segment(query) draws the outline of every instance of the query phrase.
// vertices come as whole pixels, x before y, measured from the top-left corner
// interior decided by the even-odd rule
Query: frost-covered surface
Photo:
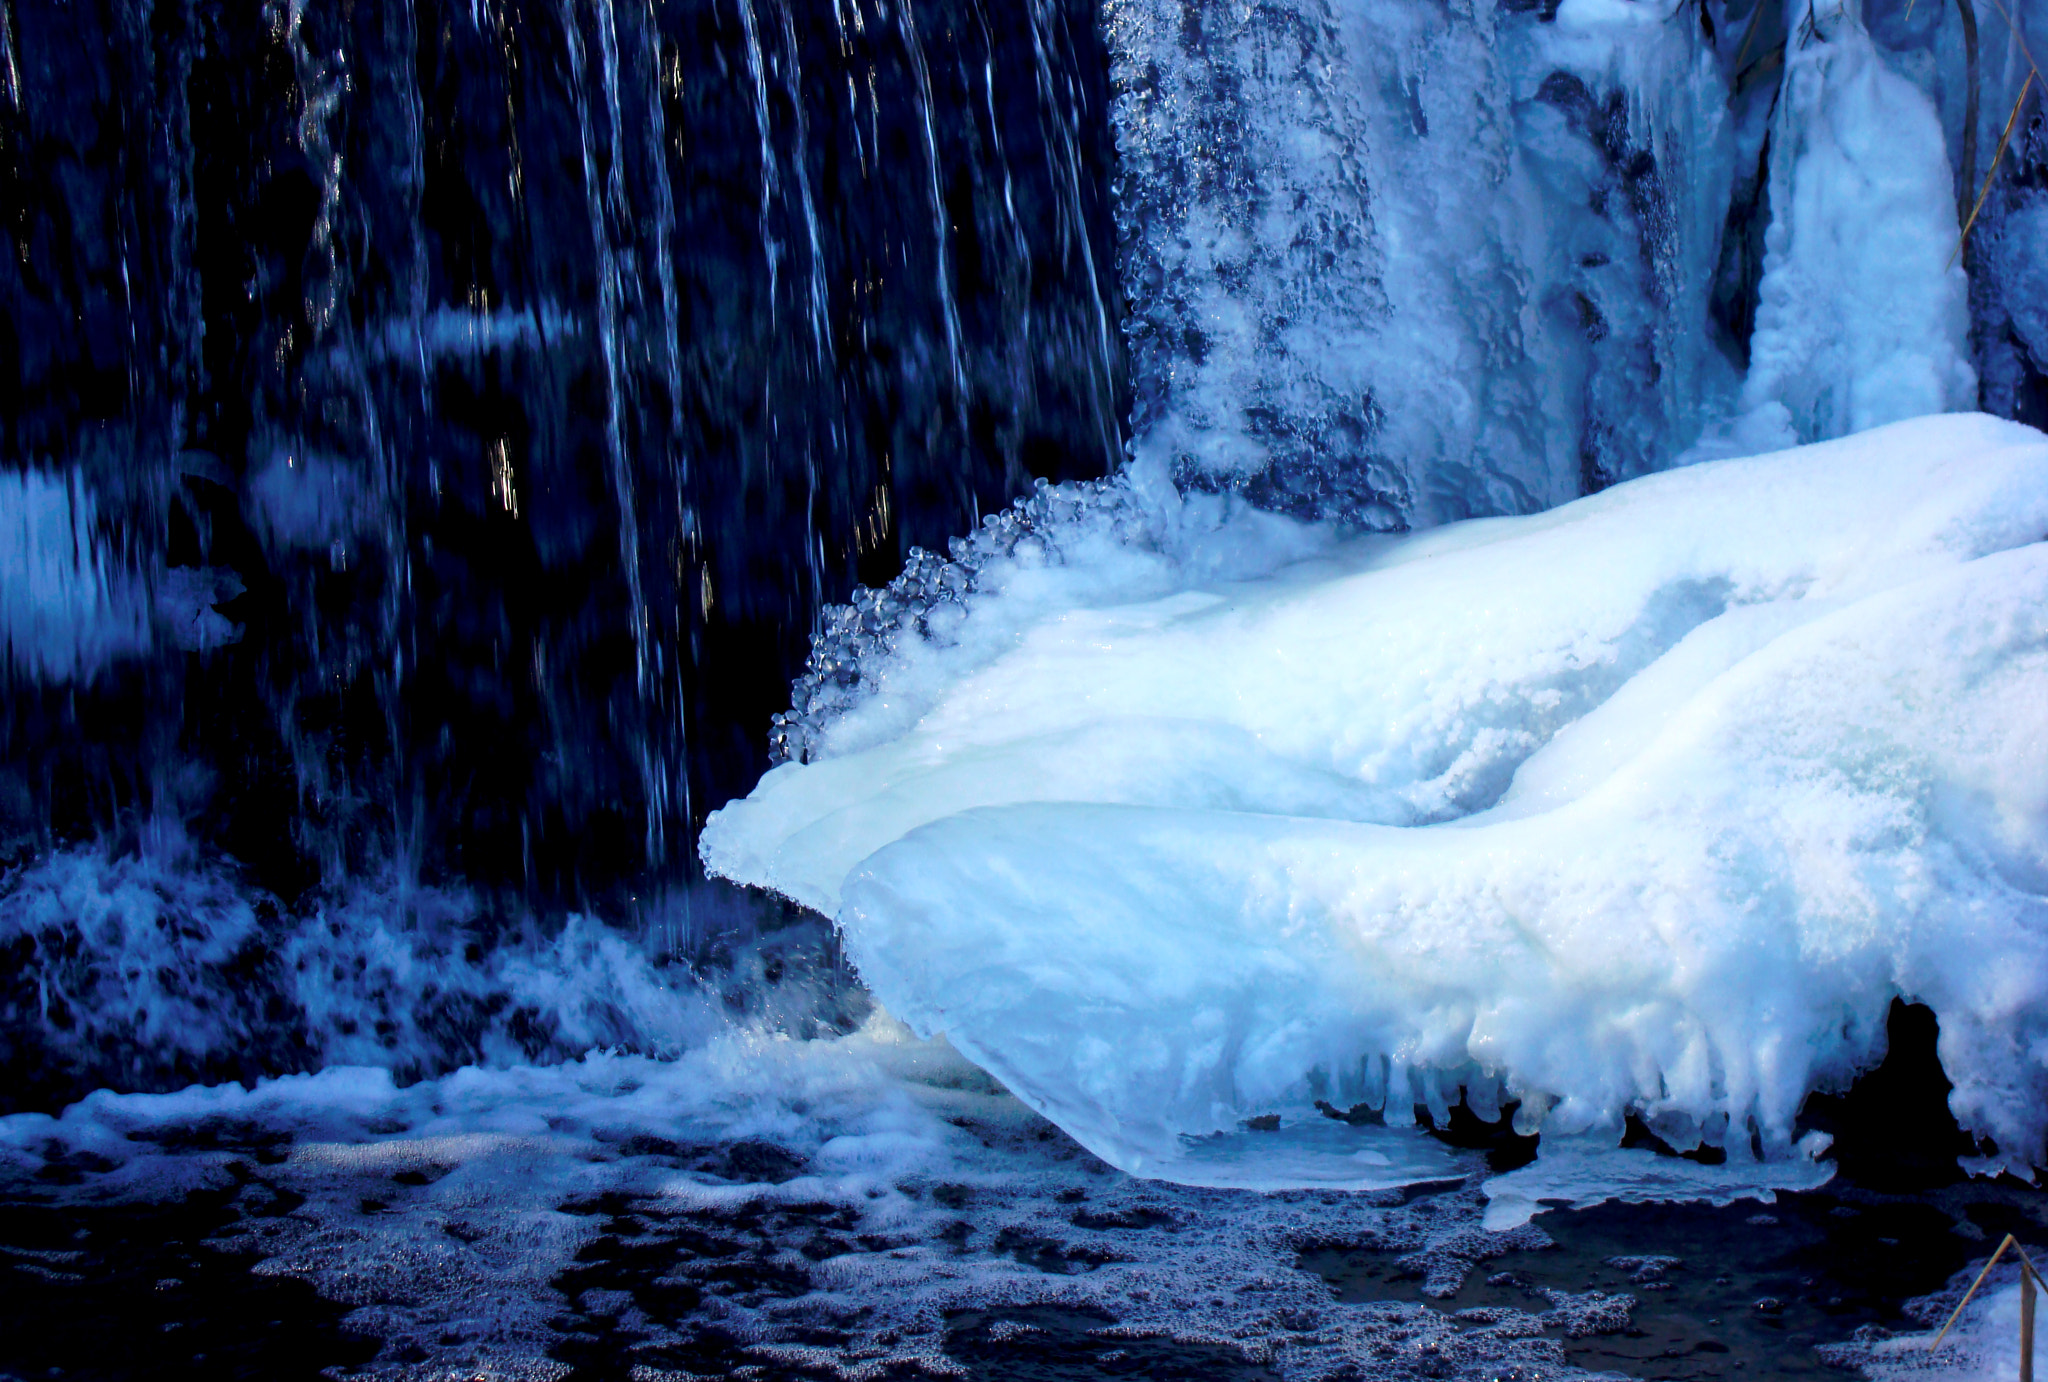
[[[2003,180],[1992,189],[1973,235],[1973,309],[1978,319],[1985,407],[1996,412],[2037,418],[2045,401],[2040,380],[2048,376],[2048,178],[2048,120],[2041,117],[2040,94],[2037,90],[2032,118],[2022,119],[2005,157],[2026,175]]]
[[[940,1033],[1103,1157],[1129,1169],[1174,1169],[1197,1139],[1271,1110],[1313,1127],[1311,1101],[1442,1110],[1462,1096],[1481,1117],[1518,1097],[1517,1126],[1558,1135],[1609,1130],[1633,1109],[1672,1144],[1787,1157],[1801,1099],[1873,1063],[1895,993],[1935,1008],[1956,1116],[2019,1168],[2040,1158],[2048,1014],[2048,804],[2048,444],[2032,429],[1969,416],[1917,420],[1800,451],[1668,471],[1536,517],[1459,524],[1412,538],[1357,538],[1260,580],[1203,583],[1121,608],[1044,609],[1008,652],[959,676],[898,736],[770,774],[751,797],[715,815],[701,843],[711,868],[836,915],[863,976],[890,1010],[920,1032]]]
[[[865,748],[897,736],[916,723],[948,686],[1012,649],[1027,630],[1052,612],[1099,605],[1118,605],[1171,593],[1193,580],[1253,577],[1302,559],[1328,543],[1331,531],[1257,511],[1221,495],[1181,499],[1140,469],[1103,482],[1040,486],[1009,508],[989,515],[968,538],[952,540],[950,560],[914,549],[903,572],[885,588],[856,590],[852,604],[828,608],[787,713],[776,715],[769,742],[772,760],[803,762]]]
[[[1723,1206],[1747,1199],[1773,1203],[1778,1192],[1812,1190],[1833,1179],[1832,1165],[1801,1155],[1779,1161],[1750,1162],[1743,1158],[1712,1167],[1688,1158],[1654,1154],[1646,1149],[1616,1150],[1610,1137],[1595,1135],[1544,1138],[1539,1156],[1529,1164],[1487,1180],[1482,1188],[1487,1200],[1484,1223],[1491,1230],[1523,1225],[1546,1208],[1564,1205],[1584,1208],[1613,1201],[1631,1204],[1709,1203]],[[1818,1137],[1800,1151],[1819,1153],[1827,1145]]]
[[[1911,82],[1888,69],[1851,0],[1810,0],[1792,7],[1783,87],[1773,125],[1765,272],[1742,402],[1759,436],[1775,428],[1785,444],[1829,438],[1917,415],[1974,407],[1978,381],[1968,358],[1968,284],[1960,262],[1951,170],[1938,111]]]
[[[1693,454],[1749,454],[1979,402],[1973,347],[1987,369],[1984,407],[2033,419],[2027,330],[2042,304],[2025,207],[2039,191],[2038,121],[2025,117],[1979,223],[1977,343],[1960,231],[2025,75],[2030,6],[1993,7],[1966,33],[1955,7],[1837,0],[1766,5],[1617,0],[1430,6],[1375,0],[1224,6],[1117,0],[1106,8],[1115,66],[1135,457],[1193,488],[1233,487],[1274,510],[1386,529],[1540,509]]]
[[[1117,0],[1106,11],[1115,62],[1126,295],[1132,303],[1135,455],[1194,486],[1237,485],[1269,508],[1385,529],[1543,508],[1664,463],[1690,443],[1737,382],[1707,323],[1707,303],[1733,171],[1723,60],[1702,37],[1695,7],[1658,0],[1571,0],[1561,6],[1417,5],[1395,0],[1220,6]]]
[[[2033,188],[2003,219],[1995,232],[1977,240],[1978,255],[1997,266],[1993,281],[2008,289],[2001,299],[2012,337],[2008,347],[2022,351],[2037,370],[2048,372],[2048,191]],[[1986,383],[2003,383],[2009,399],[2015,382],[2010,374],[2003,374]]]
[[[377,1377],[559,1377],[564,1339],[602,1338],[652,1375],[826,1376],[971,1375],[955,1355],[963,1311],[990,1319],[983,1339],[1027,1359],[1034,1332],[1071,1328],[1101,1354],[1162,1338],[1211,1358],[1215,1375],[1257,1364],[1286,1379],[1470,1375],[1569,1378],[1562,1340],[1627,1328],[1631,1296],[1552,1289],[1528,1306],[1457,1318],[1411,1300],[1345,1304],[1296,1260],[1306,1248],[1358,1248],[1397,1256],[1428,1298],[1450,1296],[1478,1262],[1550,1243],[1537,1227],[1492,1233],[1479,1226],[1480,1195],[1469,1185],[1403,1204],[1400,1194],[1240,1194],[1134,1181],[1097,1162],[947,1049],[878,1018],[844,1039],[799,1042],[735,1029],[671,1061],[600,1055],[556,1066],[467,1071],[398,1089],[385,1071],[335,1067],[313,1075],[164,1095],[96,1094],[61,1115],[0,1118],[0,1185],[81,1203],[135,1203],[236,1186],[243,1215],[216,1245],[259,1257],[258,1273],[301,1277],[354,1310],[348,1324],[383,1341]]]

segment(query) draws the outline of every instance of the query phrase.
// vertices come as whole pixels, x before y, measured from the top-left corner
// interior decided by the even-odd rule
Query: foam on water
[[[987,1340],[1028,1350],[1033,1331],[1071,1327],[1097,1352],[1163,1340],[1251,1376],[1388,1378],[1482,1370],[1492,1377],[1571,1378],[1561,1340],[1626,1327],[1632,1299],[1599,1292],[1550,1291],[1547,1303],[1467,1321],[1407,1300],[1345,1305],[1297,1261],[1305,1250],[1364,1247],[1400,1255],[1429,1298],[1454,1293],[1475,1265],[1501,1253],[1548,1246],[1541,1230],[1486,1231],[1471,1183],[1411,1202],[1398,1193],[1257,1195],[1130,1180],[1090,1157],[957,1055],[880,1015],[847,1037],[803,1042],[738,1026],[670,1060],[600,1054],[548,1067],[474,1068],[400,1088],[383,1069],[352,1068],[160,1095],[95,1094],[61,1114],[0,1118],[0,1181],[79,1204],[148,1201],[238,1185],[241,1216],[213,1245],[259,1258],[260,1275],[300,1277],[352,1310],[347,1326],[382,1340],[378,1376],[560,1376],[564,1340],[603,1338],[650,1376],[727,1375],[741,1365],[809,1376],[959,1375],[963,1311],[990,1318]]]
[[[171,843],[122,856],[91,848],[60,850],[0,875],[0,1070],[7,1077],[3,1108],[54,1107],[98,1086],[161,1090],[200,1080],[246,1079],[329,1064],[380,1066],[411,1080],[471,1062],[497,1066],[579,1056],[594,1048],[669,1056],[705,1041],[737,1010],[799,1034],[836,1027],[866,1000],[833,984],[813,925],[731,938],[715,964],[684,964],[659,931],[629,932],[580,913],[546,925],[537,917],[503,917],[461,890],[365,884],[288,907],[225,867],[194,860]]]

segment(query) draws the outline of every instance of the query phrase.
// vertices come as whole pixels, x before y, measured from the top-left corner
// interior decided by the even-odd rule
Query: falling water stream
[[[88,492],[110,620],[140,621],[153,654],[50,680],[12,628],[1,809],[16,853],[172,821],[286,898],[377,871],[478,886],[543,906],[613,903],[685,883],[701,813],[749,784],[822,604],[889,577],[912,545],[936,547],[1041,478],[1098,476],[1116,464],[1124,406],[1109,210],[1108,64],[1089,8],[836,3],[305,4],[107,6],[78,21],[49,7],[9,7],[6,151],[16,251],[8,277],[7,466]],[[204,637],[163,627],[169,586],[204,596]]]

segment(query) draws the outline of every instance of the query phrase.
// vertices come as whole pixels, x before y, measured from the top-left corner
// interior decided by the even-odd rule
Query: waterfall
[[[289,0],[260,11],[191,4],[113,6],[102,30],[32,6],[7,10],[4,130],[13,250],[5,277],[5,483],[24,496],[63,493],[85,543],[64,568],[75,649],[52,660],[45,607],[10,596],[3,831],[32,853],[173,818],[285,899],[377,875],[460,882],[546,906],[628,902],[695,877],[690,845],[703,811],[751,783],[820,609],[1045,477],[1098,476],[1117,463],[1124,410],[1108,189],[1107,65],[1089,9],[783,0],[661,4]],[[220,621],[197,652],[183,626]],[[42,562],[35,537],[7,560]]]
[[[282,954],[315,918],[401,913],[423,955],[552,943],[572,911],[640,928],[656,960],[695,956],[766,907],[705,878],[695,848],[704,819],[781,759],[830,754],[836,725],[912,643],[950,656],[981,574],[1113,546],[1156,558],[1164,504],[1249,505],[1320,524],[1385,532],[1541,509],[1681,461],[1756,447],[1757,419],[1835,359],[1790,328],[1833,322],[1858,278],[1835,264],[1806,299],[1785,296],[1789,208],[1813,33],[1780,0],[1272,0],[1256,5],[1076,0],[276,0],[262,7],[122,0],[89,13],[0,1],[0,675],[0,899],[66,895],[32,870],[81,851],[249,893],[251,944]],[[2025,42],[2036,7],[1965,30],[1956,5],[1865,0],[1842,37],[1915,102],[1922,250],[1986,187],[1971,240],[1938,283],[1951,362],[1938,396],[2028,420],[2048,420],[2048,332],[2041,309],[2048,145]],[[1802,437],[1854,422],[1809,408]]]

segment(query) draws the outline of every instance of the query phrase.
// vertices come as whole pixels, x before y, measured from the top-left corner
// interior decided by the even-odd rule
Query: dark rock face
[[[21,849],[176,817],[283,895],[390,864],[555,901],[596,901],[683,874],[703,812],[752,782],[821,604],[891,577],[911,545],[938,546],[1041,478],[1101,475],[1120,454],[1123,380],[1110,222],[1106,65],[1092,5],[709,0],[630,6],[603,0],[317,0],[305,5],[108,0],[0,9],[0,466],[82,479],[107,570],[141,588],[157,651],[56,681],[9,662],[0,729],[0,830]]]

